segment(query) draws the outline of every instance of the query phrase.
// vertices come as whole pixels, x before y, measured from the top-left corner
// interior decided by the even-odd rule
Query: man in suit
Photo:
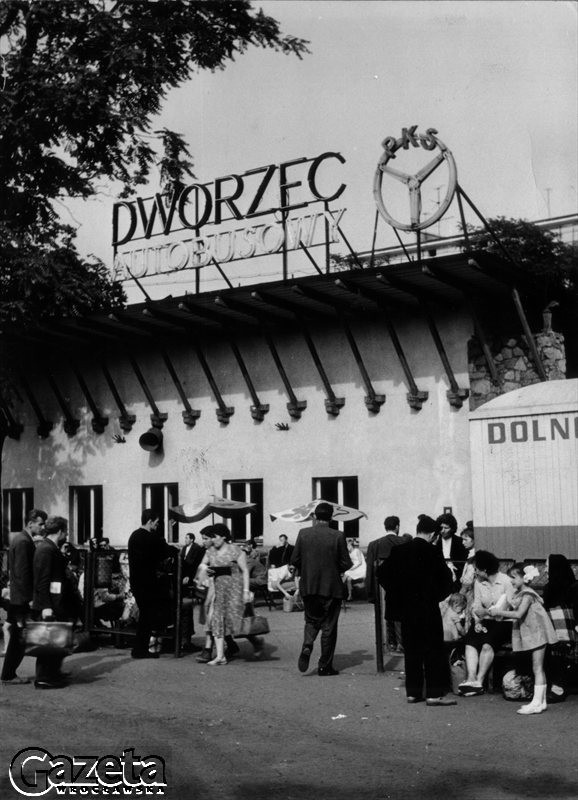
[[[30,684],[30,679],[20,678],[16,674],[24,656],[23,630],[30,613],[30,603],[33,598],[33,561],[35,550],[34,537],[43,534],[47,514],[38,508],[28,512],[26,525],[23,531],[15,534],[9,546],[9,579],[10,597],[7,615],[7,621],[10,627],[10,632],[0,681],[5,685],[15,685]]]
[[[128,543],[130,586],[137,605],[139,614],[134,644],[131,654],[133,659],[159,658],[159,653],[149,651],[149,643],[152,632],[160,622],[160,614],[164,599],[157,571],[163,561],[174,555],[175,549],[169,545],[158,531],[160,515],[152,509],[144,509],[141,516],[141,527],[131,533]]]
[[[344,539],[340,532],[330,528],[329,523],[333,514],[333,507],[327,503],[318,503],[313,516],[314,526],[299,531],[291,560],[300,578],[299,589],[303,601],[305,622],[304,639],[297,666],[302,673],[307,671],[315,640],[321,630],[321,653],[318,663],[318,676],[333,676],[339,674],[332,664],[336,645],[338,620],[341,608],[344,590],[341,575],[352,566]]]
[[[194,605],[193,582],[200,564],[205,554],[205,549],[196,543],[194,533],[190,532],[185,535],[185,544],[180,553],[182,582],[184,589],[182,594],[181,615],[181,643],[183,649],[188,650],[192,649],[191,638],[195,633],[194,618]]]
[[[33,578],[34,582],[32,608],[35,620],[67,621],[70,616],[66,598],[70,596],[67,585],[66,560],[60,549],[68,534],[68,522],[64,517],[54,516],[47,519],[45,525],[45,538],[36,545],[33,561]],[[61,668],[64,656],[58,655],[37,656],[35,686],[39,689],[56,689],[66,686],[66,676],[62,673]]]
[[[185,544],[181,551],[180,556],[182,564],[182,577],[183,585],[187,586],[194,580],[196,573],[205,553],[205,549],[196,543],[194,533],[190,532],[185,535]]]
[[[378,588],[375,576],[376,565],[389,557],[392,548],[411,540],[412,537],[408,534],[399,535],[400,525],[400,519],[396,516],[387,516],[384,521],[385,535],[369,543],[366,559],[367,571],[365,582],[369,602],[375,603],[375,594]],[[386,633],[387,645],[390,650],[402,652],[400,623],[387,620],[386,625]]]
[[[288,543],[288,537],[283,534],[279,536],[279,546],[273,547],[269,552],[268,562],[269,567],[278,568],[282,566],[287,565],[291,562],[291,558],[294,551],[294,546]]]
[[[468,555],[460,536],[456,535],[457,529],[457,519],[450,513],[445,513],[436,518],[436,532],[438,536],[435,546],[441,551],[448,567],[452,573],[452,592],[459,592],[461,577]]]
[[[425,515],[420,515],[415,538],[393,549],[380,570],[380,578],[384,583],[388,599],[387,612],[389,619],[400,620],[405,659],[407,703],[417,703],[424,699],[423,692],[425,679],[425,698],[428,706],[456,705],[456,701],[443,696],[448,683],[448,663],[444,647],[443,628],[439,604],[451,591],[451,574],[444,561],[440,550],[430,544],[436,530],[436,521]]]

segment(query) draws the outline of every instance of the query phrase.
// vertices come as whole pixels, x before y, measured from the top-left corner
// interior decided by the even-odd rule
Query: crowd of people
[[[457,520],[450,514],[444,514],[435,519],[422,514],[418,520],[415,537],[398,537],[399,521],[396,517],[386,518],[386,535],[369,546],[368,559],[373,565],[379,557],[378,578],[384,589],[389,640],[393,648],[404,652],[408,703],[415,703],[425,699],[428,705],[451,705],[457,702],[443,693],[449,687],[448,655],[462,647],[465,673],[457,688],[459,696],[472,697],[482,695],[497,652],[509,646],[514,656],[525,656],[531,663],[534,684],[531,702],[517,709],[523,715],[542,713],[550,702],[559,702],[567,696],[565,659],[576,644],[578,615],[578,582],[568,559],[559,553],[548,556],[544,577],[534,564],[511,563],[505,573],[501,571],[499,558],[486,550],[476,550],[473,523],[469,522],[461,535],[457,535]],[[547,576],[542,596],[530,584]],[[518,659],[518,669],[524,669],[524,659]]]
[[[364,582],[369,601],[375,601],[380,584],[385,592],[386,642],[390,650],[404,655],[407,702],[439,706],[457,704],[450,695],[450,662],[464,671],[454,691],[466,699],[483,695],[496,653],[510,647],[514,656],[525,656],[533,674],[532,701],[518,709],[520,714],[537,714],[566,697],[567,656],[576,649],[578,613],[578,582],[568,559],[559,554],[549,555],[544,576],[532,564],[512,563],[504,572],[496,555],[476,548],[473,523],[469,521],[459,535],[456,517],[446,512],[435,519],[423,514],[418,518],[415,536],[400,533],[400,518],[391,515],[384,520],[385,535],[370,542],[365,557],[356,538],[346,538],[332,523],[333,505],[320,502],[313,513],[311,526],[301,529],[293,546],[283,533],[264,559],[254,540],[234,544],[226,524],[210,524],[200,531],[201,545],[190,531],[181,550],[167,543],[159,530],[160,517],[152,508],[143,510],[140,527],[129,536],[127,554],[115,551],[107,540],[91,541],[88,548],[110,559],[112,575],[109,585],[93,589],[93,617],[104,625],[121,620],[134,626],[132,659],[159,658],[160,634],[173,612],[174,600],[163,578],[163,564],[171,563],[171,579],[181,574],[181,640],[186,650],[195,631],[193,613],[199,607],[198,619],[204,630],[204,645],[196,660],[211,667],[225,665],[239,653],[238,637],[243,636],[251,645],[254,660],[263,655],[263,618],[254,614],[253,602],[256,591],[278,592],[283,598],[297,599],[304,614],[303,642],[298,658],[298,670],[307,673],[315,643],[320,633],[319,676],[339,675],[333,664],[340,613],[356,582]],[[3,685],[20,685],[32,682],[16,674],[25,653],[24,630],[28,620],[77,621],[82,617],[82,588],[78,579],[79,551],[67,541],[68,520],[34,509],[28,514],[26,528],[10,542],[7,612],[8,633],[1,679]],[[67,684],[62,653],[38,656],[34,684],[38,689],[61,688]],[[531,584],[541,580],[540,592]]]

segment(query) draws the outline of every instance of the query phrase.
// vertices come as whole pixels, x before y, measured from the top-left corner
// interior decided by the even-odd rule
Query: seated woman
[[[366,574],[366,562],[363,554],[359,547],[359,543],[357,539],[353,539],[347,538],[347,547],[353,566],[343,574],[343,581],[346,585],[348,591],[347,600],[352,600],[352,590],[354,581],[365,580]]]
[[[488,611],[497,604],[503,606],[510,603],[513,593],[512,584],[508,576],[499,571],[499,559],[488,551],[480,550],[474,555],[475,577],[472,610],[472,620],[464,641],[467,673],[466,679],[459,687],[460,694],[464,696],[472,696],[484,694],[483,683],[494,660],[495,651],[511,640],[512,627],[511,622],[492,618]]]

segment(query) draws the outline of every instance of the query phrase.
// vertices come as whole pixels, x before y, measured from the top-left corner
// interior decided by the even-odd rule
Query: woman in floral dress
[[[211,525],[213,545],[204,556],[202,564],[206,565],[208,574],[214,577],[214,601],[211,622],[211,631],[215,641],[216,657],[207,663],[212,666],[228,664],[225,655],[225,641],[239,632],[246,603],[251,602],[252,596],[249,590],[249,573],[244,552],[230,542],[230,532],[223,523]],[[262,645],[257,637],[249,636],[256,655],[260,654]]]

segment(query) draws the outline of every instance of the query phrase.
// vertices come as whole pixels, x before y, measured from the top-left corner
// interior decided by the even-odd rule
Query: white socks
[[[542,713],[547,709],[546,698],[546,685],[536,685],[534,687],[533,701],[517,710],[517,713],[525,715]]]

